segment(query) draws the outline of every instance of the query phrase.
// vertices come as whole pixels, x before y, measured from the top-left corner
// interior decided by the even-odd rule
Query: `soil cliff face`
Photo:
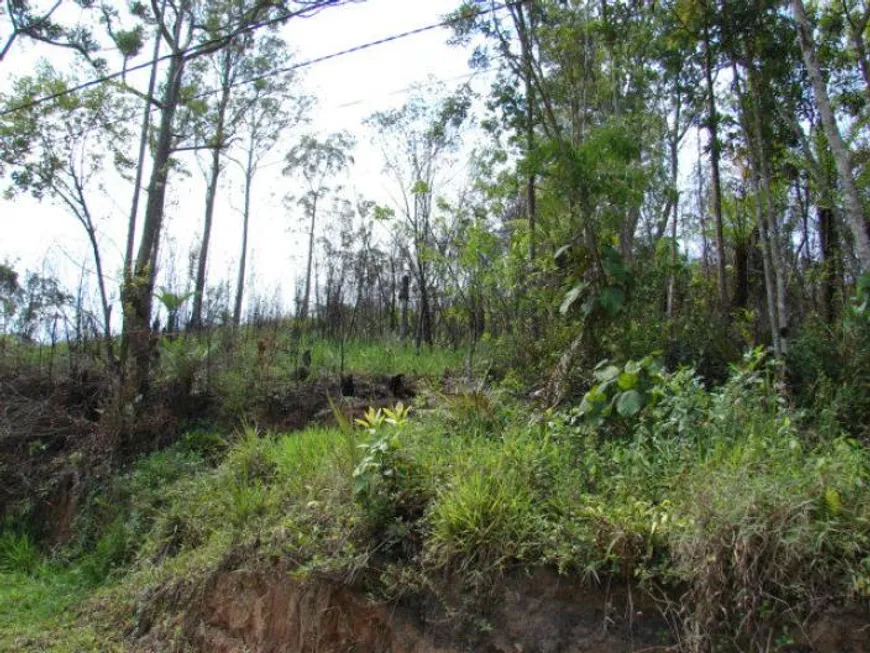
[[[626,588],[584,587],[547,571],[508,579],[494,592],[472,624],[447,614],[440,602],[430,597],[411,604],[376,603],[346,585],[326,580],[299,582],[282,570],[268,571],[223,571],[211,579],[208,593],[193,605],[189,605],[183,618],[184,648],[219,653],[467,653],[675,653],[683,649],[668,624],[649,599]],[[789,653],[870,653],[870,615],[865,608],[850,608],[827,613],[769,649]],[[165,641],[153,632],[133,647],[139,650],[167,650]],[[447,601],[463,603],[459,593]]]
[[[200,650],[221,652],[252,651],[267,653],[459,653],[466,650],[490,653],[608,653],[622,651],[667,651],[672,637],[663,619],[650,606],[637,603],[624,590],[611,592],[573,588],[551,574],[507,580],[495,595],[477,626],[459,633],[438,607],[413,609],[370,602],[346,587],[324,581],[301,584],[282,573],[224,572],[215,580],[210,593],[185,622],[191,645]]]

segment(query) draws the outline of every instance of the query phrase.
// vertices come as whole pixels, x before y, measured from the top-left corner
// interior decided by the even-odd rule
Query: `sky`
[[[319,99],[309,129],[323,134],[345,129],[358,136],[352,172],[344,181],[350,198],[358,193],[385,204],[397,193],[383,174],[380,150],[373,145],[361,122],[373,112],[401,105],[414,85],[441,80],[449,90],[471,80],[478,92],[485,92],[489,77],[486,73],[472,77],[468,64],[469,51],[447,45],[449,30],[440,28],[306,67],[304,87]],[[286,308],[291,304],[295,279],[304,273],[306,237],[302,232],[300,211],[282,200],[287,193],[299,192],[292,180],[281,175],[283,156],[293,142],[282,142],[266,156],[256,179],[250,231],[249,272],[253,272],[253,291],[270,297],[277,289]],[[330,8],[306,20],[291,20],[280,32],[302,62],[439,22],[459,5],[459,0],[369,0]],[[22,196],[13,201],[0,199],[0,224],[3,228],[0,243],[0,261],[11,261],[17,269],[44,270],[58,275],[72,290],[84,270],[86,278],[94,273],[83,229],[70,215],[47,199],[40,202]],[[205,189],[203,178],[191,154],[185,160],[191,176],[175,180],[168,202],[164,253],[175,253],[177,275],[183,279],[187,272],[189,250],[201,234]],[[242,196],[240,176],[229,166],[217,203],[208,268],[209,284],[235,278],[240,245]],[[101,231],[101,244],[110,287],[116,288],[121,266],[132,187],[116,179],[107,179],[105,191],[95,203]],[[8,90],[11,78],[32,68],[41,56],[49,56],[58,68],[62,57],[57,51],[19,41],[0,66],[0,91]],[[137,79],[144,89],[145,72]],[[135,144],[131,143],[130,157],[135,158]]]

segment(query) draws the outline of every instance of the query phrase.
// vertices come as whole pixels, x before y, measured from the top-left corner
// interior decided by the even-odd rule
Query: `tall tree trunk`
[[[239,326],[241,320],[242,302],[244,292],[248,236],[251,198],[254,173],[254,146],[252,141],[249,148],[245,172],[245,181],[242,238],[237,284],[235,296],[233,319],[234,326]]]
[[[310,206],[310,224],[308,254],[306,272],[306,277],[304,295],[300,312],[300,317],[303,321],[308,318],[312,278],[312,270],[314,254],[315,235],[317,204],[317,197],[315,193]]]
[[[194,331],[202,328],[202,312],[205,290],[208,252],[212,228],[217,189],[221,170],[221,158],[224,145],[226,114],[231,92],[230,79],[232,64],[232,53],[230,49],[226,49],[222,54],[224,58],[221,82],[222,88],[218,109],[214,140],[211,151],[212,157],[206,196],[206,201],[203,232],[199,252],[190,326]]]
[[[704,53],[704,71],[707,89],[708,128],[710,145],[711,180],[712,184],[714,224],[717,253],[717,284],[720,308],[724,310],[727,306],[727,293],[725,263],[725,251],[722,209],[722,199],[720,165],[721,148],[718,133],[719,116],[716,106],[715,91],[713,77],[713,58],[709,32],[709,27],[705,24],[702,41]]]
[[[865,84],[865,91],[870,97],[870,62],[868,62],[864,35],[868,22],[868,14],[866,9],[862,11],[860,17],[856,20],[850,9],[846,0],[841,0],[841,6],[848,25],[848,32],[854,49],[857,62]],[[862,10],[866,3],[862,3]]]
[[[399,334],[400,340],[404,341],[407,337],[409,322],[409,312],[410,286],[410,280],[409,275],[404,274],[401,279],[401,286],[399,292],[399,299],[401,306],[401,318],[399,328]]]
[[[701,255],[702,269],[705,279],[708,278],[709,268],[707,225],[707,213],[704,200],[704,189],[702,167],[702,152],[700,130],[697,133],[697,143],[698,157],[696,161],[696,172],[698,213],[701,230]]]
[[[776,320],[779,338],[779,352],[782,356],[788,353],[789,316],[787,298],[787,271],[780,241],[779,224],[776,214],[776,209],[770,184],[771,173],[761,108],[762,96],[757,73],[750,59],[748,79],[755,135],[754,156],[754,166],[758,171],[764,209],[762,217],[767,220],[767,238],[776,292]]]
[[[758,172],[753,165],[751,178],[755,203],[755,210],[759,233],[759,242],[762,254],[763,274],[769,324],[774,352],[777,357],[781,355],[781,352],[776,303],[776,288],[774,282],[769,244],[769,236],[764,211]]]
[[[535,96],[533,82],[534,72],[530,38],[528,38],[528,31],[532,24],[532,19],[530,8],[527,18],[524,14],[524,6],[520,3],[513,14],[516,27],[527,36],[520,39],[524,89],[525,87],[525,122],[524,129],[526,156],[531,156],[535,146],[534,113]],[[529,271],[534,271],[537,254],[537,213],[536,176],[530,166],[526,179],[526,186],[525,190],[529,235],[528,255],[529,259]],[[538,338],[540,326],[537,311],[533,309],[531,317],[531,329],[533,340]],[[527,277],[526,283],[531,282]]]
[[[142,394],[147,390],[149,370],[153,344],[150,323],[159,247],[173,140],[173,123],[180,98],[185,62],[183,51],[177,47],[185,21],[184,12],[185,2],[175,20],[173,54],[169,60],[166,85],[161,105],[161,117],[153,157],[153,164],[148,190],[142,237],[132,274],[127,286],[124,304],[125,321],[124,336],[128,341],[134,360],[132,384],[134,391]]]
[[[856,251],[861,271],[870,270],[870,240],[867,230],[862,203],[855,183],[850,153],[842,137],[834,115],[826,85],[817,56],[811,29],[802,0],[790,0],[796,22],[798,41],[813,89],[816,107],[821,117],[823,125],[835,162],[840,183],[844,194],[847,220],[855,242]]]
[[[668,279],[666,312],[669,317],[673,316],[675,312],[676,275],[678,250],[677,245],[677,231],[679,216],[678,161],[679,157],[679,131],[681,107],[681,103],[678,96],[675,111],[675,127],[669,135],[669,147],[671,192],[673,195],[670,202],[672,215],[671,226],[671,247],[670,260],[671,268]]]
[[[751,239],[739,239],[735,242],[734,251],[734,290],[732,302],[733,309],[746,309],[748,305],[749,295],[749,259]]]
[[[781,337],[781,322],[779,314],[780,302],[779,287],[775,280],[776,274],[772,240],[776,237],[769,228],[776,222],[769,219],[772,210],[769,183],[763,190],[762,175],[766,165],[766,158],[764,154],[764,141],[758,93],[753,70],[752,55],[748,54],[746,66],[749,70],[751,117],[747,115],[746,102],[746,92],[741,89],[741,79],[736,65],[733,66],[734,78],[733,84],[737,95],[742,101],[739,117],[750,155],[751,181],[755,203],[755,211],[762,257],[765,293],[774,354],[779,357],[785,353]]]
[[[122,301],[122,306],[127,303],[126,292],[132,285],[133,281],[132,277],[134,254],[135,237],[145,157],[148,145],[148,139],[151,123],[150,116],[152,107],[151,102],[154,97],[162,37],[160,30],[156,29],[147,94],[144,108],[140,135],[138,157],[133,189],[133,195],[128,222],[126,246],[125,250]],[[121,341],[119,366],[121,378],[119,387],[123,388],[126,375],[129,344],[129,338],[125,335]],[[124,307],[121,312],[124,316],[126,330],[127,311]],[[165,11],[166,0],[163,0],[161,12]]]
[[[115,369],[114,348],[111,327],[112,306],[108,298],[108,293],[104,276],[102,258],[93,221],[89,209],[86,204],[83,188],[77,179],[76,189],[84,216],[82,222],[85,228],[94,260],[98,288],[103,316],[103,335],[105,343],[107,368],[111,370]]]
[[[831,207],[820,206],[817,211],[821,253],[822,257],[822,268],[821,301],[823,318],[829,325],[835,321],[837,314],[834,304],[839,275],[839,248],[834,211]]]
[[[417,351],[419,352],[421,347],[422,341],[431,347],[433,343],[431,305],[428,284],[424,267],[422,263],[418,261],[418,275],[420,302],[420,310],[416,342]]]

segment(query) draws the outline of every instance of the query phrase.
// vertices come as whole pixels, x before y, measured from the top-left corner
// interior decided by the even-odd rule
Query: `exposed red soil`
[[[183,617],[188,644],[197,650],[218,652],[251,651],[267,653],[345,653],[349,651],[379,653],[459,653],[466,650],[487,653],[582,653],[608,653],[622,651],[669,652],[670,631],[650,602],[623,589],[588,588],[568,583],[551,572],[507,579],[487,603],[487,607],[476,620],[477,627],[456,627],[461,620],[449,617],[435,600],[421,600],[418,605],[372,602],[349,587],[327,580],[300,582],[283,572],[223,571],[216,576],[203,600]],[[145,650],[160,650],[160,643],[142,641]]]

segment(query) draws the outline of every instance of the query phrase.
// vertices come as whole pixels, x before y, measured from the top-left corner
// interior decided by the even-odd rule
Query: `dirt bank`
[[[630,595],[624,588],[584,587],[569,583],[550,572],[507,579],[473,618],[445,611],[443,604],[431,597],[396,603],[372,602],[364,594],[334,581],[297,581],[284,571],[223,571],[214,578],[204,599],[188,609],[182,620],[185,645],[204,651],[226,652],[243,651],[301,653],[389,652],[394,653],[458,653],[470,650],[491,653],[539,652],[544,653],[610,653],[620,651],[669,652],[673,637],[667,624],[651,603],[638,594]],[[166,650],[155,632],[139,641],[138,650]]]
[[[249,652],[258,653],[618,653],[622,652],[669,653],[691,649],[690,643],[679,639],[652,600],[639,591],[621,587],[581,584],[546,570],[508,578],[484,600],[466,601],[459,593],[437,600],[433,595],[395,602],[374,601],[363,592],[335,581],[323,579],[299,581],[286,570],[276,568],[270,571],[220,571],[207,582],[207,590],[196,600],[177,606],[181,611],[170,630],[139,632],[132,647],[136,651],[198,650],[219,653]],[[783,631],[766,650],[784,653],[870,653],[870,615],[865,608],[843,608],[821,615],[801,628]],[[731,643],[715,643],[719,651],[742,650]],[[466,610],[473,602],[474,612]]]

